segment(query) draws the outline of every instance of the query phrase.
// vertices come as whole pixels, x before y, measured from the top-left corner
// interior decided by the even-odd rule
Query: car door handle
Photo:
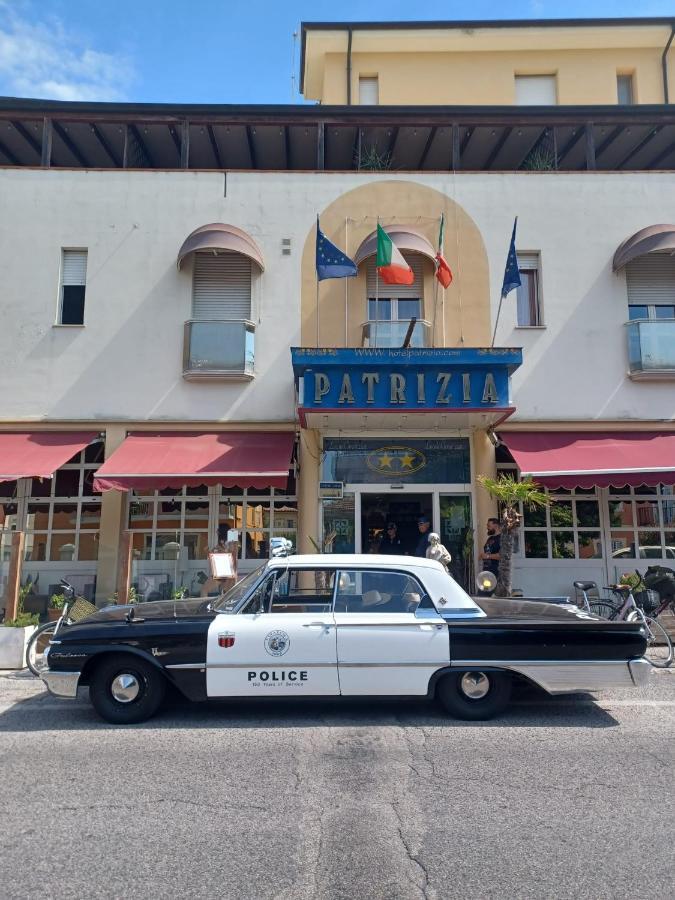
[[[332,628],[332,623],[318,622],[303,623],[303,627],[322,627],[328,629]]]
[[[418,626],[420,630],[440,630],[444,628],[444,623],[425,623]]]

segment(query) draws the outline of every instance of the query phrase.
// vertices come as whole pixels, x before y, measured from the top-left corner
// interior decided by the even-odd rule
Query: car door
[[[430,677],[439,668],[449,664],[449,635],[446,623],[437,613],[420,582],[413,576],[402,571],[344,570],[339,573],[335,601],[335,620],[337,628],[337,650],[340,690],[343,695],[426,695]]]
[[[332,610],[335,571],[290,567],[278,569],[260,585],[241,612],[235,615],[218,615],[209,627],[207,647],[207,696],[270,696],[339,695],[335,622]]]

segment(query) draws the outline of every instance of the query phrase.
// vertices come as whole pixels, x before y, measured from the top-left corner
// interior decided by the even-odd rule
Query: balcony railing
[[[190,320],[185,323],[184,332],[183,374],[186,379],[218,378],[225,379],[252,379],[254,375],[254,359],[255,327],[252,322],[240,320]]]
[[[362,346],[380,348],[399,348],[403,346],[410,325],[409,321],[370,320],[362,325]],[[410,348],[421,348],[431,346],[431,324],[423,320],[416,320],[409,344]]]
[[[644,379],[675,378],[675,319],[648,320],[644,319],[627,322],[629,367],[631,377],[635,379]]]

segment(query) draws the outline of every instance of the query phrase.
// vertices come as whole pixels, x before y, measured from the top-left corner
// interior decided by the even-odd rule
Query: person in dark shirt
[[[417,557],[421,557],[426,558],[426,553],[429,546],[429,536],[431,525],[429,518],[423,515],[418,518],[417,524],[420,536],[413,555]]]
[[[386,529],[385,534],[380,545],[379,553],[387,555],[402,555],[403,551],[401,541],[398,535],[397,525],[393,522],[388,522]]]
[[[498,518],[490,518],[487,522],[487,530],[488,536],[482,553],[480,557],[483,563],[484,569],[491,572],[496,576],[498,575],[501,551],[501,527]]]

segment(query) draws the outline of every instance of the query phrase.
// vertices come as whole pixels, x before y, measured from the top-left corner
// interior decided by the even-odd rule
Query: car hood
[[[88,624],[124,621],[129,612],[133,611],[134,618],[138,619],[153,620],[191,618],[198,616],[212,616],[216,613],[208,609],[211,600],[202,598],[195,599],[155,601],[124,605],[114,605],[102,609],[82,620],[82,624]]]

